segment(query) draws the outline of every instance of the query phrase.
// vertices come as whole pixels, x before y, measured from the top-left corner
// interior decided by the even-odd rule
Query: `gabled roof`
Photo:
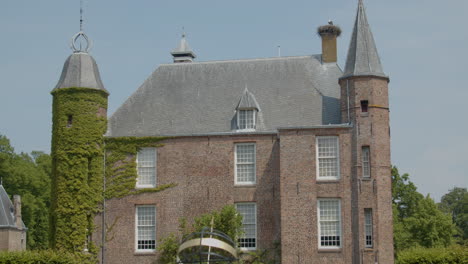
[[[357,14],[349,48],[346,64],[343,77],[358,76],[373,76],[388,77],[384,74],[373,36],[367,18],[364,5],[362,0],[359,0]]]
[[[68,57],[64,64],[61,76],[56,86],[53,91],[63,88],[70,88],[75,87],[84,88],[88,88],[100,90],[107,92],[101,80],[98,68],[96,62],[92,56],[85,52],[75,52]]]
[[[253,94],[249,91],[248,91],[247,87],[246,87],[242,95],[236,108],[236,110],[247,109],[255,109],[259,112],[260,108]]]
[[[337,80],[343,73],[336,64],[322,64],[320,54],[312,56],[288,57],[190,63],[179,63],[160,65],[143,84],[109,119],[107,135],[112,137],[127,136],[147,136],[213,134],[219,134],[236,131],[235,110],[246,83],[262,110],[257,117],[256,133],[273,132],[279,127],[324,125],[340,123],[340,88]]]
[[[15,228],[26,229],[26,227],[23,222],[21,227],[16,226],[15,222],[14,211],[14,207],[6,191],[2,185],[0,185],[0,228]]]

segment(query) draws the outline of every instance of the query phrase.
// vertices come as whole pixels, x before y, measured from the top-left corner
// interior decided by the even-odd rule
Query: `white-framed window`
[[[240,109],[242,110],[238,110],[237,116],[237,120],[238,130],[255,130],[256,125],[256,121],[255,114],[256,110],[252,109]]]
[[[256,143],[239,143],[235,145],[235,185],[250,185],[256,183]]]
[[[373,223],[372,209],[370,208],[366,208],[365,210],[364,208],[365,224],[365,247],[368,248],[372,248],[373,246]]]
[[[341,248],[342,244],[341,225],[341,203],[340,199],[328,199],[318,199],[317,214],[318,212],[318,244],[319,248],[334,249]]]
[[[242,228],[243,234],[238,240],[238,247],[244,250],[255,250],[257,245],[257,240],[256,242],[257,234],[257,211],[255,203],[236,203],[236,208],[239,213],[243,218],[243,226]]]
[[[156,148],[141,148],[137,154],[137,172],[138,174],[136,186],[138,188],[152,188],[156,187],[156,161],[157,157],[156,152]]]
[[[156,249],[156,207],[153,205],[136,205],[135,224],[135,235],[136,233],[135,242],[136,252],[154,252]]]
[[[363,146],[362,149],[362,177],[365,178],[370,178],[371,174],[370,169],[370,150],[369,146]]]
[[[316,139],[316,156],[317,158],[316,162],[317,166],[317,180],[335,180],[340,179],[339,149],[339,136],[318,136]]]

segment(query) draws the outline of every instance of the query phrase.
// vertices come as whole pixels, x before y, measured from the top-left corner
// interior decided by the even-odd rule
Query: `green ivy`
[[[50,248],[72,252],[82,252],[87,247],[90,253],[97,254],[97,248],[88,238],[94,231],[94,218],[101,209],[103,199],[121,198],[126,196],[149,192],[158,192],[174,186],[173,182],[153,188],[135,189],[137,177],[136,160],[136,154],[141,147],[158,147],[162,146],[159,142],[167,137],[118,137],[108,138],[104,137],[107,127],[107,92],[100,90],[85,88],[66,88],[53,91],[52,166],[52,178],[50,220]],[[104,181],[107,188],[103,191]]]
[[[135,189],[136,181],[137,180],[136,155],[139,149],[145,147],[160,147],[163,145],[158,142],[168,138],[166,137],[143,137],[139,138],[135,137],[110,137],[105,139],[106,149],[106,184],[105,197],[106,199],[117,198],[121,198],[126,196],[149,192],[158,192],[177,185],[173,183],[162,185],[155,188],[151,188]]]
[[[107,128],[106,112],[107,108],[107,92],[88,88],[66,88],[52,91],[53,99],[52,155],[52,180],[50,222],[50,246],[56,249],[77,252],[83,252],[88,236],[93,232],[93,224],[94,216],[99,210],[99,206],[102,201],[104,142],[103,136]],[[96,247],[90,242],[87,247],[91,253],[96,253]]]

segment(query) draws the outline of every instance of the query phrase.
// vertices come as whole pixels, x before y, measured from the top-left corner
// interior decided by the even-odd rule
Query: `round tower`
[[[389,105],[388,88],[389,78],[384,74],[373,36],[367,18],[363,1],[359,0],[357,13],[348,53],[344,74],[339,80],[341,87],[341,109],[343,122],[352,124],[352,162],[353,166],[352,177],[352,209],[353,263],[365,264],[382,263],[394,263],[391,184],[390,130],[389,119]]]
[[[59,82],[51,93],[53,97],[52,120],[52,148],[51,152],[52,160],[52,201],[50,211],[50,246],[54,248],[77,252],[92,251],[93,247],[90,238],[93,228],[94,217],[102,200],[104,149],[104,137],[107,127],[107,99],[109,94],[104,87],[101,80],[96,62],[88,52],[90,43],[87,37],[83,32],[79,32],[72,39],[72,45],[73,52],[65,62]],[[85,47],[75,45],[79,41],[84,41]]]

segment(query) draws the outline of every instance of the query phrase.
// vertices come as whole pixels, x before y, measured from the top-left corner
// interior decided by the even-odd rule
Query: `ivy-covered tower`
[[[50,210],[50,247],[58,249],[77,252],[94,250],[91,240],[94,216],[98,210],[102,197],[104,153],[104,137],[107,127],[107,99],[109,94],[104,87],[101,80],[96,62],[88,52],[89,48],[89,42],[87,36],[81,31],[72,38],[73,54],[68,57],[64,65],[60,80],[51,93],[53,97],[52,148],[52,204]],[[85,44],[83,49],[81,43],[78,48],[75,43],[81,40]]]

